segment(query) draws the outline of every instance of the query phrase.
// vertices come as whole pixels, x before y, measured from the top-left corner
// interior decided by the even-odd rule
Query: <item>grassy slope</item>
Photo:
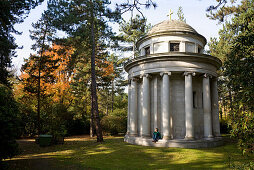
[[[50,146],[51,147],[41,148],[32,141],[19,141],[21,147],[23,151],[22,154],[10,160],[6,160],[5,163],[9,165],[11,169],[88,169],[207,169],[226,169],[229,165],[229,161],[236,164],[250,161],[253,157],[247,159],[241,156],[241,154],[236,145],[231,143],[224,146],[214,148],[202,149],[191,149],[169,148],[159,148],[131,145],[123,142],[123,137],[110,137],[106,138],[104,143],[100,144],[95,142],[95,140],[87,137],[85,138],[67,139],[64,145]]]

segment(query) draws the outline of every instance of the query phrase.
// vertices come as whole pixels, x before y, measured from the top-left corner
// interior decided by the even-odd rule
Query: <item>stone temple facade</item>
[[[137,43],[137,47],[140,51],[140,56],[130,60],[123,66],[128,74],[129,85],[128,86],[128,126],[125,141],[129,143],[148,146],[169,147],[183,147],[187,148],[210,147],[221,145],[222,141],[220,135],[219,116],[218,111],[217,70],[221,65],[221,61],[217,58],[209,55],[203,54],[204,47],[207,43],[205,37],[199,34],[189,25],[183,22],[174,20],[165,20],[152,28],[147,35],[140,39]],[[164,138],[157,143],[152,143],[152,134],[155,128],[158,128]]]

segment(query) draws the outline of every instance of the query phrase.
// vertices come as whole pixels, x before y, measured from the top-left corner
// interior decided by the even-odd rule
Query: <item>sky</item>
[[[209,43],[210,37],[218,37],[218,32],[223,26],[216,21],[210,19],[205,15],[207,14],[206,9],[211,5],[215,5],[217,4],[216,0],[153,0],[157,5],[158,7],[154,9],[154,8],[147,9],[143,8],[142,11],[148,22],[154,25],[158,23],[168,19],[167,15],[169,12],[169,10],[173,10],[172,19],[178,19],[177,14],[178,8],[181,6],[183,9],[184,16],[186,19],[186,23],[193,27],[198,33],[204,36]],[[30,38],[29,30],[33,30],[31,24],[39,19],[43,11],[46,10],[47,6],[46,0],[41,5],[32,10],[28,16],[23,23],[15,25],[15,29],[24,33],[21,35],[15,35],[16,42],[19,46],[23,46],[23,49],[17,49],[17,56],[12,59],[15,70],[16,69],[19,75],[20,69],[23,63],[24,63],[24,59],[29,57],[31,53],[35,53],[30,49],[33,42]],[[116,3],[126,2],[128,0],[111,0],[111,7],[114,8]],[[126,20],[130,20],[130,13],[125,13],[122,17]],[[112,24],[113,30],[118,33],[118,24]],[[142,3],[146,0],[141,0]]]

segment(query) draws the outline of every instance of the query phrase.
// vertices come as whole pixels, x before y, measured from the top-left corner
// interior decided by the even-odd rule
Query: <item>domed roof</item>
[[[159,23],[153,26],[151,30],[148,33],[148,35],[151,34],[165,32],[188,32],[192,33],[197,34],[197,31],[194,29],[189,25],[184,22],[176,20],[166,20],[164,21]]]

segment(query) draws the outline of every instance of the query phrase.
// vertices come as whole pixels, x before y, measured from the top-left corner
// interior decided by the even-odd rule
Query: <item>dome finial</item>
[[[168,16],[170,21],[171,21],[171,16],[173,13],[174,12],[170,9],[168,14],[166,15]]]

